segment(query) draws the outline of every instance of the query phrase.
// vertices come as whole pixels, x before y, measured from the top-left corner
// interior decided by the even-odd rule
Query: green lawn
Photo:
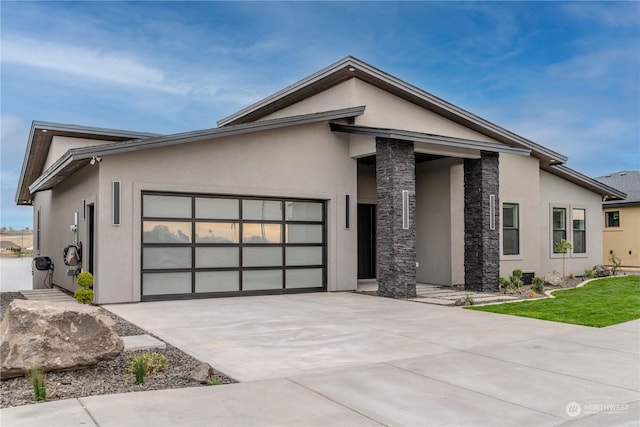
[[[640,276],[632,275],[599,279],[591,282],[582,287],[553,292],[554,298],[544,299],[484,306],[468,306],[467,309],[513,315],[594,327],[604,327],[640,318]]]

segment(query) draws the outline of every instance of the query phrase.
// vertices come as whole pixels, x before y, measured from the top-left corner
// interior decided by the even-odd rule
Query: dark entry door
[[[358,279],[371,279],[376,277],[376,205],[372,204],[358,204]]]

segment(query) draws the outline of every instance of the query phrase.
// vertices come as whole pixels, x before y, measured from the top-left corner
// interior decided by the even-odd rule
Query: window
[[[163,299],[206,294],[211,296],[228,294],[278,292],[312,289],[326,289],[326,235],[325,202],[317,200],[294,200],[273,198],[229,197],[216,195],[161,193],[146,193],[142,194],[141,242],[142,246],[142,300]]]
[[[553,252],[558,253],[555,249],[556,243],[562,240],[566,240],[567,236],[566,221],[566,208],[560,208],[554,207],[552,215],[553,239],[552,243],[553,247]]]
[[[573,232],[573,253],[586,253],[586,231],[585,224],[586,214],[586,210],[582,209],[574,208],[572,210]]]
[[[618,211],[608,211],[610,212],[605,212],[605,227],[610,228],[616,228],[620,227],[620,212]]]
[[[511,203],[503,203],[503,255],[519,255],[519,204]]]

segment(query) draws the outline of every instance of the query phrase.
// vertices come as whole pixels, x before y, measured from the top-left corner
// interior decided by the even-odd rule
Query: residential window
[[[567,236],[566,221],[566,208],[560,208],[554,207],[552,216],[553,228],[553,252],[558,253],[555,248],[556,243],[560,242],[562,239],[566,240]]]
[[[616,228],[620,227],[620,212],[618,211],[608,211],[610,212],[605,212],[605,227],[610,228]]]
[[[573,253],[586,253],[586,230],[585,225],[586,213],[586,209],[581,209],[575,208],[572,209],[573,235]]]
[[[519,255],[519,204],[511,203],[503,203],[503,255]]]

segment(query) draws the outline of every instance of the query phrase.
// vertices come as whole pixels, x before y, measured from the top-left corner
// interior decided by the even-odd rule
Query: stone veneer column
[[[477,291],[497,291],[499,287],[500,258],[499,249],[499,188],[498,153],[482,152],[480,159],[464,159],[464,208],[465,244],[464,251],[465,289]],[[490,195],[495,195],[494,208],[494,230],[490,226]]]
[[[413,142],[393,139],[376,138],[376,156],[377,208],[377,271],[378,293],[382,296],[397,298],[412,298],[416,296],[416,239],[415,216],[415,159]],[[409,193],[409,229],[403,229],[402,193],[404,189]]]

